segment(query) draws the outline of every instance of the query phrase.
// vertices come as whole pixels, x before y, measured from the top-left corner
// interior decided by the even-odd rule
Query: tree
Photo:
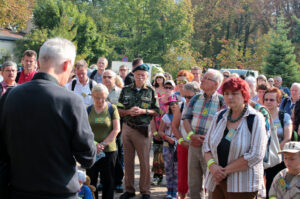
[[[28,21],[31,18],[32,14],[32,8],[34,7],[35,1],[36,0],[0,0],[0,27],[7,28],[5,27],[10,26],[17,29],[17,30],[21,30],[25,28]]]
[[[271,30],[270,33],[269,47],[266,49],[268,54],[264,58],[264,71],[267,76],[272,77],[279,75],[283,78],[283,84],[286,86],[290,86],[294,82],[300,81],[299,80],[300,75],[298,70],[298,66],[296,62],[296,57],[294,53],[294,48],[292,45],[291,40],[288,40],[287,35],[289,30],[286,27],[283,16],[278,17],[275,27],[277,28]]]
[[[42,43],[46,40],[53,37],[62,37],[71,40],[77,47],[77,59],[84,59],[88,62],[95,63],[98,57],[107,55],[107,51],[105,49],[105,40],[104,36],[97,32],[97,27],[92,18],[86,15],[86,3],[75,5],[71,1],[53,0],[46,1],[38,0],[34,10],[34,18],[33,20],[36,28],[22,40],[18,41],[17,46],[19,56],[25,49],[32,49],[38,51]],[[78,7],[82,8],[79,11]]]

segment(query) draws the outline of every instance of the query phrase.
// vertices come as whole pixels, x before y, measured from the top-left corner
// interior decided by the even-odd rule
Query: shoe
[[[98,191],[102,191],[103,187],[104,186],[100,183],[97,188],[98,188]]]
[[[167,193],[167,197],[166,195],[165,199],[172,199],[172,191],[168,191]]]
[[[160,183],[158,182],[161,181],[159,177],[156,177],[152,179],[151,184],[152,185],[156,186]]]
[[[117,185],[115,188],[115,191],[118,193],[123,193],[123,187],[121,185]]]
[[[172,199],[177,199],[177,192],[172,192]]]
[[[142,199],[151,199],[151,198],[149,194],[142,194]]]
[[[135,193],[126,192],[122,194],[119,198],[120,199],[128,199],[134,197],[135,197]]]

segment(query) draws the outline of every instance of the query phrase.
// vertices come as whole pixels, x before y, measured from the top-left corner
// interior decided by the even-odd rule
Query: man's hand
[[[140,108],[136,106],[132,107],[130,110],[129,108],[130,116],[136,116],[140,115],[145,114],[145,110]]]
[[[191,140],[191,145],[195,147],[199,147],[203,144],[205,136],[203,135],[194,134],[190,136]]]

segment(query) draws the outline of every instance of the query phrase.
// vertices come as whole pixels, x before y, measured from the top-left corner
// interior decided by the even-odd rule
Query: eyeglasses
[[[163,87],[166,89],[173,90],[173,87]]]
[[[228,75],[222,75],[226,78],[228,78],[230,76]]]
[[[267,101],[273,102],[276,100],[274,99],[270,99],[266,98],[268,99],[264,99],[264,101],[269,102]]]
[[[129,69],[120,69],[120,71],[127,71]]]
[[[208,77],[203,77],[202,80],[209,80],[215,82],[217,81]]]
[[[189,99],[190,99],[194,96],[184,96],[184,98]]]
[[[16,70],[4,70],[4,72],[8,72],[8,73],[12,72],[16,72]]]
[[[111,79],[113,77],[111,76],[103,76],[103,79],[107,79],[105,78]]]
[[[170,102],[169,105],[171,106],[179,103],[177,102]]]
[[[176,80],[176,84],[186,84],[187,82],[187,80]]]

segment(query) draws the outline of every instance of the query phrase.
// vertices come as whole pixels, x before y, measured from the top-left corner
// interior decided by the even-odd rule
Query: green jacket
[[[143,109],[148,109],[153,110],[158,113],[159,113],[159,104],[157,99],[157,95],[154,89],[150,86],[146,84],[138,91],[135,85],[135,83],[129,85],[124,87],[121,92],[119,99],[118,108],[121,109],[127,110],[135,106],[137,106]],[[123,117],[123,121],[126,122],[133,123],[137,125],[145,124],[149,124],[152,119],[152,115],[143,114],[143,115],[136,116],[132,116],[128,115]]]

